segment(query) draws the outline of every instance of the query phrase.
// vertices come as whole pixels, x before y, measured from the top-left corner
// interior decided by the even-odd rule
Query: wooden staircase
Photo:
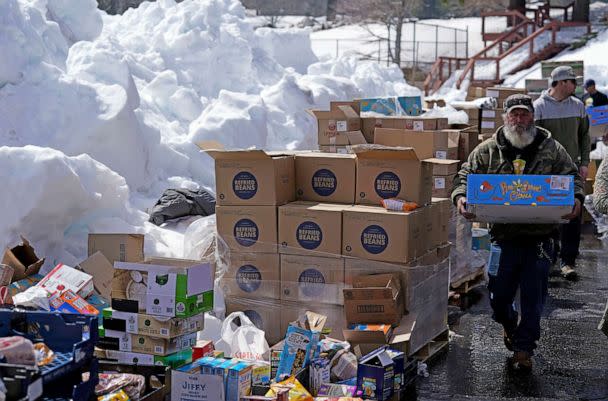
[[[528,18],[516,10],[494,13],[482,13],[482,38],[484,42],[492,40],[490,44],[469,59],[450,57],[439,57],[431,69],[424,83],[424,91],[427,96],[436,92],[454,72],[464,66],[462,73],[458,77],[454,85],[459,89],[465,80],[469,79],[471,85],[485,87],[502,83],[501,69],[501,61],[524,47],[528,46],[528,57],[518,65],[502,72],[514,73],[530,67],[536,63],[554,56],[566,48],[567,44],[557,42],[557,34],[561,28],[586,26],[588,35],[591,31],[591,24],[548,19],[548,7],[535,8],[534,19]],[[486,32],[485,18],[498,16],[509,18],[512,26],[508,31],[501,33]],[[495,70],[491,77],[486,76],[475,76],[476,65],[480,67],[484,67],[495,63]],[[535,47],[535,40],[544,34],[550,35],[550,42],[542,48]]]

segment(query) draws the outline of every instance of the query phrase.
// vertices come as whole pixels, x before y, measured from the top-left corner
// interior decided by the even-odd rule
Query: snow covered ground
[[[172,0],[149,1],[121,16],[109,16],[96,9],[96,0],[1,0],[0,7],[0,177],[4,190],[0,199],[0,246],[13,246],[22,234],[31,241],[40,255],[47,257],[46,270],[58,261],[71,265],[85,258],[88,232],[137,232],[147,234],[146,254],[183,257],[184,233],[192,219],[159,228],[147,222],[147,211],[166,188],[202,188],[214,189],[213,161],[195,145],[200,141],[218,141],[228,148],[307,149],[316,147],[316,125],[305,109],[328,107],[329,100],[371,96],[412,95],[420,92],[407,84],[398,68],[360,61],[343,53],[339,59],[332,58],[319,39],[331,37],[357,38],[362,28],[355,26],[311,33],[311,29],[254,29],[255,24],[237,0],[188,0],[177,4]],[[608,72],[597,57],[608,43],[605,32],[588,46],[564,57],[585,58],[586,74],[597,78],[599,87],[606,87]],[[429,22],[460,27],[469,26],[469,53],[481,47],[479,18]]]
[[[86,256],[86,238],[88,232],[138,232],[147,234],[146,253],[182,257],[184,222],[159,228],[147,223],[146,211],[166,188],[201,186],[214,190],[213,161],[196,146],[197,142],[215,140],[228,147],[280,149],[313,148],[316,144],[316,126],[306,109],[327,107],[331,99],[420,93],[405,82],[398,67],[384,68],[375,63],[360,63],[348,57],[320,62],[311,49],[308,29],[254,29],[237,0],[187,0],[177,5],[173,0],[146,2],[120,16],[109,16],[96,9],[96,0],[1,0],[0,7],[0,177],[4,187],[0,202],[4,214],[0,222],[0,246],[13,246],[22,234],[34,244],[39,255],[47,256],[47,270],[54,262],[76,263]]]

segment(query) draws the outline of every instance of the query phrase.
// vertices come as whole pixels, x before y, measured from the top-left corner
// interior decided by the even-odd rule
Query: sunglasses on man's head
[[[509,99],[504,102],[504,109],[506,110],[514,106],[518,105],[522,105],[528,107],[533,107],[533,104],[531,98],[518,98],[514,99]]]

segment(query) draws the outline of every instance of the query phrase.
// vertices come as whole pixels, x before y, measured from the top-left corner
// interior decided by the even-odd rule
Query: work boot
[[[503,330],[503,338],[505,347],[510,351],[513,351],[513,341],[511,335],[505,330]]]
[[[516,351],[511,359],[511,363],[513,368],[520,371],[530,371],[532,368],[532,361],[531,356],[528,352],[522,351]]]
[[[577,276],[577,274],[572,265],[564,264],[561,268],[561,276],[568,280],[575,280]]]

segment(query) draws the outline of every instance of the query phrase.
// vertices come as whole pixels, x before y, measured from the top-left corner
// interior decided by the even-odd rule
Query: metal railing
[[[464,29],[442,26],[420,22],[406,22],[411,25],[411,39],[401,40],[401,60],[400,67],[418,68],[420,66],[430,66],[441,56],[468,58],[469,46],[469,28]],[[370,39],[332,38],[311,38],[311,42],[334,42],[332,57],[338,57],[348,51],[359,56],[363,59],[372,60],[388,65],[392,63],[388,53],[388,39],[384,38],[370,37]],[[431,38],[434,34],[434,40],[429,40],[429,27],[431,31]],[[422,36],[421,27],[428,30]],[[391,42],[391,48],[394,53],[394,42]],[[424,40],[419,40],[417,37],[423,36]],[[445,39],[447,37],[454,38],[449,40]],[[360,49],[367,46],[365,50]]]

